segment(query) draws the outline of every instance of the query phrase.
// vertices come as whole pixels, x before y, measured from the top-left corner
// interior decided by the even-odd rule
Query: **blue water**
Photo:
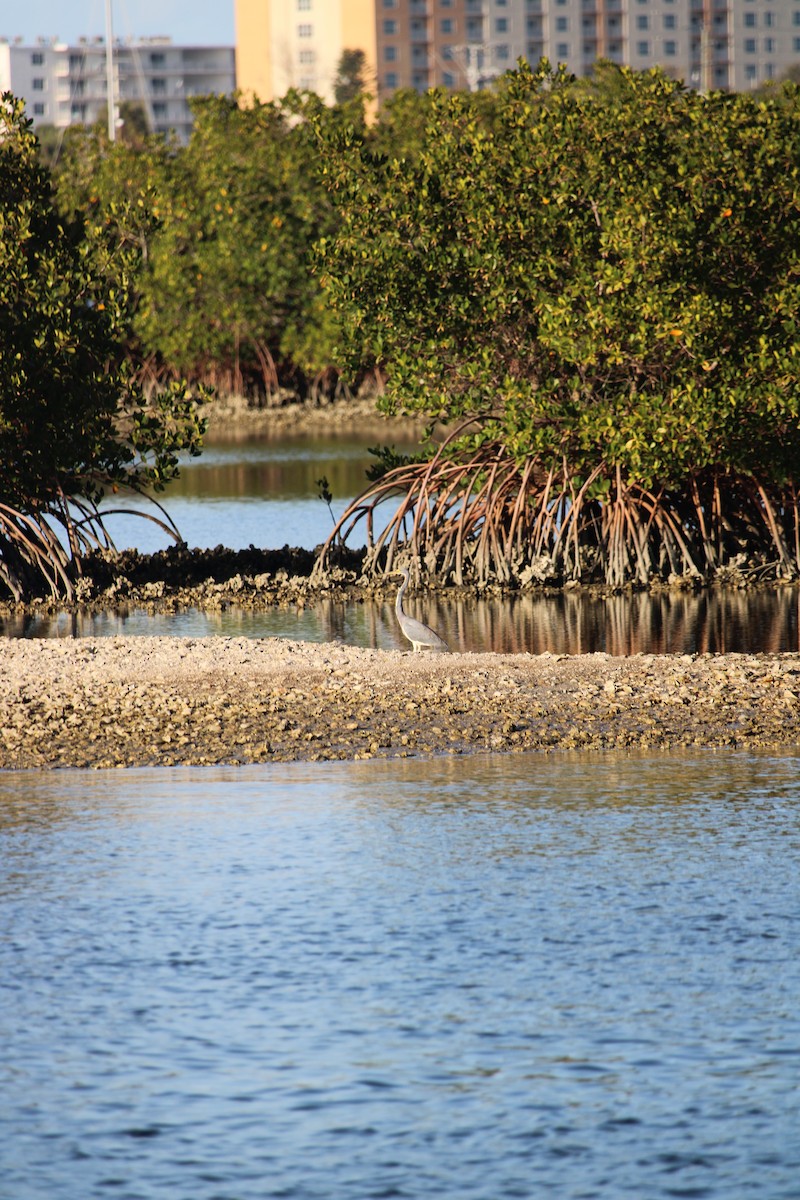
[[[352,499],[364,490],[368,483],[366,471],[375,461],[366,447],[384,439],[366,434],[362,436],[290,436],[248,442],[220,443],[207,446],[199,458],[182,458],[179,478],[157,497],[190,548],[212,548],[222,544],[229,549],[296,547],[312,549],[324,542]],[[105,498],[102,511],[131,510],[136,515],[109,515],[106,519],[107,530],[118,549],[133,547],[146,554],[171,546],[173,538],[146,516],[161,516],[149,500],[132,494]],[[366,543],[366,530],[362,525],[349,544],[358,547]],[[330,503],[321,499],[320,479],[327,480]],[[399,449],[418,450],[417,444],[400,443]]]
[[[800,757],[711,753],[666,756],[535,756],[262,768],[0,774],[0,1193],[4,1200],[204,1200],[553,1197],[559,1200],[682,1197],[773,1200],[800,1195],[800,800]]]

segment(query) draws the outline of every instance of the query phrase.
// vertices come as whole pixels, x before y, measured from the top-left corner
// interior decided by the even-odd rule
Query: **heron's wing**
[[[409,640],[429,646],[448,649],[447,643],[430,627],[424,623],[404,614],[404,620],[401,624],[403,631]]]

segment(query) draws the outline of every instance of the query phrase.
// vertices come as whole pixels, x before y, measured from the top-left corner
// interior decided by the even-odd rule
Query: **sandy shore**
[[[32,640],[0,639],[0,768],[96,767],[347,759],[492,751],[710,746],[771,747],[800,746],[800,656],[792,654],[614,658],[603,654],[585,656],[468,654],[418,655],[283,640],[143,638]]]

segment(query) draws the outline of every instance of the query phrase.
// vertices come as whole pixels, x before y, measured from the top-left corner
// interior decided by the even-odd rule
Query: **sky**
[[[235,42],[234,25],[234,0],[112,0],[113,35],[118,38],[168,35],[178,44],[207,44],[233,46]],[[0,0],[0,36],[10,40],[21,36],[25,43],[32,43],[39,37],[57,37],[61,42],[74,43],[81,37],[103,36],[105,32],[106,0]]]

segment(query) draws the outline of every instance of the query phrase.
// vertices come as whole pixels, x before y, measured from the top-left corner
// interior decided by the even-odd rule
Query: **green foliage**
[[[141,357],[151,356],[170,373],[221,382],[239,391],[253,386],[268,392],[278,387],[280,375],[298,369],[311,377],[331,365],[336,330],[309,265],[314,240],[330,232],[336,217],[315,169],[320,150],[315,130],[345,120],[363,125],[362,104],[330,111],[314,96],[292,92],[282,101],[244,109],[225,96],[194,99],[195,125],[188,147],[169,146],[160,138],[148,138],[143,147],[109,146],[100,132],[70,140],[58,177],[59,203],[65,213],[97,209],[105,216],[133,191],[141,193],[157,222],[146,230],[129,231],[141,241],[145,259],[137,283],[140,296],[134,329]]]
[[[584,480],[592,479],[590,496],[602,502],[635,486],[653,495],[698,496],[692,520],[710,524],[712,502],[699,496],[706,479],[712,491],[737,478],[757,488],[790,489],[800,466],[800,229],[800,88],[784,83],[779,102],[732,94],[698,95],[655,70],[640,74],[606,67],[588,84],[542,63],[535,72],[522,62],[487,101],[456,93],[429,93],[422,142],[413,154],[385,152],[367,136],[329,138],[328,179],[343,222],[337,236],[321,241],[320,254],[329,294],[342,322],[348,365],[373,362],[388,374],[385,406],[473,424],[447,452],[456,457],[496,443],[523,471],[535,459],[539,476],[565,468],[577,495]],[[793,512],[790,492],[770,499],[775,511]],[[757,520],[772,521],[761,499]]]
[[[177,472],[177,453],[185,448],[196,452],[203,429],[196,402],[177,384],[167,393],[147,398],[135,382],[123,349],[135,301],[134,281],[139,264],[139,246],[124,231],[145,228],[132,200],[94,224],[63,220],[52,205],[50,180],[22,104],[6,93],[0,103],[0,507],[13,523],[15,513],[39,518],[53,512],[69,526],[66,502],[72,496],[95,501],[110,487],[163,488]],[[0,525],[0,579],[6,575],[9,527]]]
[[[537,452],[591,470],[600,456],[642,483],[681,481],[689,470],[715,465],[787,476],[798,457],[798,174],[800,169],[799,104],[772,106],[734,95],[701,97],[659,74],[619,72],[614,93],[598,96],[560,72],[522,67],[503,81],[491,123],[476,113],[467,96],[443,93],[432,98],[424,148],[417,160],[376,156],[364,140],[336,145],[332,183],[343,221],[341,234],[321,247],[330,294],[345,321],[351,363],[370,357],[389,370],[388,405],[454,418],[484,413],[518,457]]]
[[[347,104],[364,94],[367,88],[366,76],[367,64],[364,51],[359,49],[345,49],[340,56],[337,66],[336,78],[334,82],[334,98],[338,105]]]

